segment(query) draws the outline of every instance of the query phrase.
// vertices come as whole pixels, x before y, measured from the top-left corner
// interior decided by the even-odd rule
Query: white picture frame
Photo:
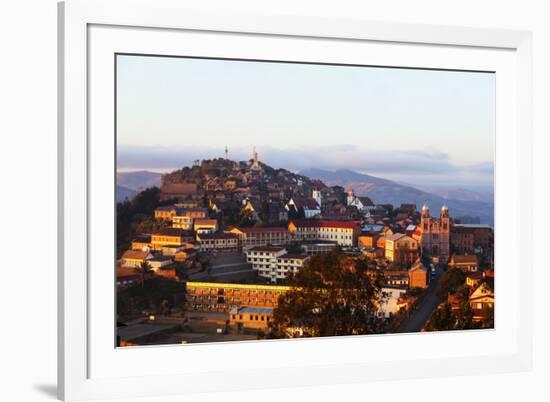
[[[247,15],[185,8],[178,0],[70,0],[59,4],[59,334],[58,393],[65,400],[168,395],[172,394],[381,380],[529,370],[532,362],[531,304],[532,252],[531,83],[532,33],[520,31],[346,20],[327,20],[305,17],[262,14]],[[100,298],[96,294],[110,295],[113,285],[104,283],[105,271],[93,269],[99,254],[89,245],[104,241],[96,235],[108,229],[113,220],[101,199],[113,191],[106,178],[113,175],[111,161],[114,150],[109,102],[112,76],[105,61],[116,52],[135,51],[170,55],[186,43],[192,44],[207,34],[219,41],[229,36],[224,52],[227,57],[254,57],[259,47],[284,49],[278,58],[319,57],[314,54],[297,56],[307,40],[319,53],[331,46],[330,57],[345,64],[352,48],[369,46],[377,65],[465,69],[492,69],[504,77],[497,102],[496,222],[495,227],[496,257],[508,265],[497,283],[499,302],[496,313],[497,325],[494,331],[339,338],[208,345],[136,348],[115,351],[108,339],[115,322],[105,312],[112,300],[111,296]],[[225,367],[209,370],[208,359],[216,357],[232,362]],[[195,51],[204,56],[219,50],[199,42]],[[178,369],[175,355],[195,363],[194,368]],[[499,226],[498,215],[505,213],[509,220],[508,227]],[[375,350],[390,350],[395,354],[376,355]],[[452,342],[454,350],[447,353],[440,352]],[[354,350],[371,350],[367,356],[363,353],[345,353]],[[500,179],[508,180],[509,186],[498,186]],[[252,362],[238,357],[257,356]],[[264,353],[271,353],[269,359],[258,359]],[[411,353],[406,345],[413,345],[417,352]],[[398,57],[408,57],[406,64]]]

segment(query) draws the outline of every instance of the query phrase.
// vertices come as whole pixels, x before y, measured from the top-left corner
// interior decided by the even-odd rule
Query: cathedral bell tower
[[[322,205],[322,197],[320,189],[314,188],[312,192],[312,198],[315,199],[320,208]]]
[[[440,251],[442,259],[447,260],[450,256],[450,217],[448,207],[444,204],[441,209],[441,213],[440,220],[441,221],[440,228]]]
[[[425,232],[429,233],[431,225],[431,220],[429,207],[425,203],[422,207],[421,212],[421,222],[422,230],[423,234]]]
[[[352,187],[349,187],[347,191],[347,204],[348,206],[352,204],[354,200],[354,193]]]

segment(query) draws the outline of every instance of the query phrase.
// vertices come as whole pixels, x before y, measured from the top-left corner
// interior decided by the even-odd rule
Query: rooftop
[[[466,228],[476,229],[474,228],[481,229],[491,229],[492,231],[493,227],[491,225],[483,224],[454,224],[453,227],[456,228],[463,228],[468,229]]]
[[[285,247],[279,246],[256,246],[251,248],[247,251],[273,252],[277,252],[283,250],[285,250]]]
[[[401,239],[401,238],[406,236],[405,234],[401,233],[394,233],[392,234],[387,234],[385,237],[385,239],[391,241],[395,241]]]
[[[199,224],[208,225],[215,225],[217,224],[217,220],[216,219],[202,218],[197,218],[193,221],[195,225]]]
[[[143,260],[149,255],[149,251],[131,250],[127,250],[122,256],[123,259],[134,259]]]
[[[151,240],[151,235],[147,234],[139,234],[131,241],[134,242],[138,242],[149,243]]]
[[[202,240],[225,239],[237,239],[237,236],[231,233],[217,232],[219,233],[213,233],[199,234],[197,235],[198,239]]]
[[[292,198],[292,201],[296,207],[300,208],[315,209],[319,209],[319,206],[316,200],[312,198]]]
[[[285,227],[233,227],[229,230],[236,230],[240,231],[244,233],[257,233],[276,232],[288,232],[288,229]]]
[[[323,227],[353,229],[358,228],[359,224],[355,221],[345,221],[333,220],[311,219],[305,219],[301,220],[295,220],[290,222],[288,225],[293,224],[297,227]]]
[[[299,259],[304,260],[309,258],[310,257],[306,255],[298,254],[287,253],[278,257],[278,259]]]
[[[451,257],[451,264],[469,263],[476,264],[478,263],[478,259],[476,255],[472,254],[468,255],[458,255],[456,254]]]
[[[272,314],[273,312],[273,308],[266,308],[246,307],[242,307],[238,309],[239,314],[240,313],[246,313],[265,314]]]
[[[182,237],[188,235],[188,232],[187,232],[182,229],[178,228],[174,228],[168,227],[170,228],[161,228],[152,233],[154,234],[152,235],[171,236],[177,236]]]

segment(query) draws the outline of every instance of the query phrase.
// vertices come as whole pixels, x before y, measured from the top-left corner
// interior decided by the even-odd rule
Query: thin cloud
[[[458,165],[451,162],[448,155],[433,148],[418,150],[377,150],[373,148],[364,148],[351,144],[336,144],[332,146],[313,146],[305,149],[299,148],[279,148],[264,146],[257,146],[260,160],[276,168],[283,168],[294,171],[310,168],[317,168],[331,170],[348,169],[397,180],[406,180],[438,182],[457,180],[461,182],[476,181],[493,182],[494,164],[488,161],[472,165]],[[118,168],[151,169],[171,169],[190,165],[196,160],[224,157],[225,145],[216,148],[195,146],[177,148],[157,146],[153,147],[119,145],[117,159]],[[249,160],[252,156],[252,147],[232,147],[228,145],[230,160]]]

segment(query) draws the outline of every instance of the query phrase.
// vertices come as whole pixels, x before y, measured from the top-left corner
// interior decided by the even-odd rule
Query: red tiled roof
[[[153,235],[170,236],[177,236],[182,237],[186,235],[188,235],[188,233],[182,229],[178,228],[174,228],[168,227],[170,228],[161,228],[154,232]]]
[[[351,229],[358,228],[359,224],[357,221],[347,221],[333,220],[311,219],[306,219],[304,220],[300,220],[290,221],[297,227],[320,227],[347,228]]]
[[[478,259],[476,255],[453,255],[451,258],[451,264],[465,264],[463,263],[470,264],[476,264],[478,263]]]
[[[231,229],[236,229],[244,233],[257,233],[276,232],[288,232],[288,229],[285,227],[232,227]]]
[[[197,235],[200,240],[217,239],[237,239],[237,235],[230,233],[219,232],[217,233],[199,234]]]
[[[195,218],[194,222],[196,226],[197,225],[203,224],[204,225],[213,225],[217,224],[217,220],[216,219],[202,218]]]
[[[162,193],[179,194],[193,194],[197,192],[197,185],[192,183],[165,183],[161,187]]]
[[[314,198],[293,198],[292,200],[296,206],[296,207],[301,208],[315,209],[319,209],[319,206]]]
[[[123,259],[136,259],[143,260],[149,255],[149,251],[131,250],[127,250],[122,256]]]

